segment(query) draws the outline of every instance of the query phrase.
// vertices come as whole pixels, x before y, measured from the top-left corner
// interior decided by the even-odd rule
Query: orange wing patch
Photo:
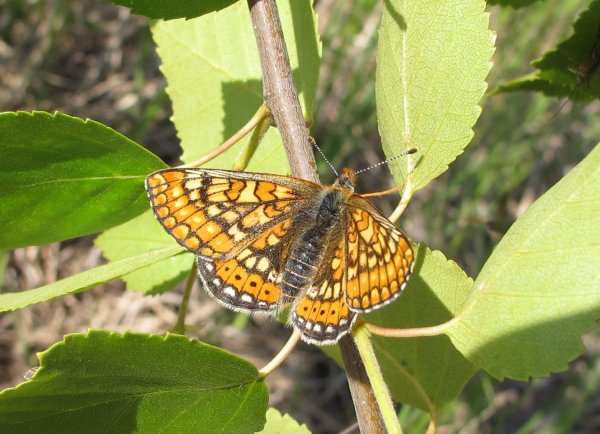
[[[242,252],[248,255],[245,260],[236,258],[225,261],[207,261],[198,257],[198,271],[204,286],[210,294],[223,304],[234,310],[252,312],[266,312],[277,309],[280,298],[280,288],[274,281],[278,275],[269,259],[264,256],[258,256],[246,250]],[[255,264],[251,267],[247,266],[250,261]],[[265,271],[260,271],[259,262]]]
[[[352,208],[350,212],[350,222],[348,236],[348,283],[346,293],[348,303],[351,310],[357,312],[368,312],[392,301],[398,296],[405,287],[411,271],[414,260],[414,254],[409,241],[396,227],[386,220],[376,218],[373,213],[360,208]]]

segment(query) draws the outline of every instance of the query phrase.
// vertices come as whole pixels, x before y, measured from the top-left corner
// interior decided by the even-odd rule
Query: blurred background
[[[100,121],[152,150],[168,163],[176,164],[180,153],[174,128],[170,122],[171,108],[146,20],[103,2],[55,0],[41,1],[0,0],[0,111],[25,110],[57,111]],[[533,93],[516,93],[484,97],[473,141],[443,175],[415,195],[399,224],[411,238],[443,252],[475,277],[505,231],[526,208],[571,169],[600,141],[599,102],[575,105],[556,99]],[[335,167],[363,168],[383,160],[376,123],[374,81],[377,34],[383,1],[344,2],[321,0],[315,2],[323,44],[323,62],[312,133]],[[584,337],[587,352],[571,364],[566,372],[528,382],[496,381],[481,372],[468,383],[460,398],[442,411],[439,433],[600,433],[600,335],[596,332]],[[0,316],[0,388],[15,386],[37,361],[34,353],[44,350],[67,334],[94,328],[164,333],[175,323],[180,290],[151,298],[126,290],[120,280],[89,291]],[[317,433],[352,432],[355,416],[343,371],[319,350],[302,343],[283,366],[268,378],[271,405],[291,415]],[[570,35],[572,23],[589,1],[545,0],[519,10],[489,6],[491,29],[497,32],[494,66],[488,79],[490,89],[533,70],[529,63]],[[225,348],[261,366],[277,352],[290,333],[272,320],[243,316],[222,309],[196,287],[188,315],[189,335]],[[103,258],[93,246],[93,236],[70,241],[0,253],[1,291],[32,289],[103,263]],[[394,185],[384,165],[361,175],[359,191],[375,191]],[[407,433],[425,432],[429,416],[413,408],[397,406]],[[398,199],[394,195],[376,200],[384,212],[389,213]],[[323,180],[331,181],[333,175],[322,161]]]

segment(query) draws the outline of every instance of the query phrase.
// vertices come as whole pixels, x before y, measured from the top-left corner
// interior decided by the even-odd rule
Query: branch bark
[[[292,173],[296,177],[319,182],[313,151],[309,140],[294,81],[275,0],[248,0],[251,15],[263,72],[263,91],[265,102],[271,111],[280,132]],[[363,363],[351,336],[347,335],[339,342],[358,421],[361,433],[380,433],[385,432],[383,420],[372,389]]]
[[[276,5],[275,0],[248,0],[251,15],[263,72],[263,93],[265,102],[271,111],[281,136],[292,171],[294,176],[315,182],[319,182],[314,157],[300,105],[286,46]]]

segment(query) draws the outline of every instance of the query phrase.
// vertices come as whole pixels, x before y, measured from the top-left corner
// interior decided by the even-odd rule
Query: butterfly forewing
[[[213,170],[189,169],[168,169],[151,174],[146,181],[146,187],[156,216],[165,229],[185,248],[205,258],[223,260],[233,257],[272,227],[290,218],[299,207],[314,195],[313,191],[318,185],[288,177],[267,176],[268,180],[259,174]]]

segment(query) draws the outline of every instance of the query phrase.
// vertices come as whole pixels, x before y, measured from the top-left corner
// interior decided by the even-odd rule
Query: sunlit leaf
[[[217,13],[212,13],[193,20],[178,20],[156,23],[152,30],[162,62],[162,70],[168,81],[167,91],[173,103],[174,114],[173,118],[184,152],[182,158],[185,162],[191,162],[207,154],[247,123],[263,102],[262,85],[262,72],[247,3],[240,2]],[[319,64],[320,46],[316,31],[316,21],[309,0],[277,2],[288,50],[306,119],[312,119],[312,106],[315,98]],[[279,137],[275,129],[271,129],[264,138],[246,170],[279,173],[287,173],[289,169]],[[231,168],[248,139],[209,163],[208,167]]]
[[[596,148],[574,169],[532,205],[523,216],[519,218],[499,244],[484,266],[474,285],[475,291],[458,321],[449,330],[449,335],[456,347],[477,366],[483,368],[497,378],[526,379],[530,376],[543,376],[566,369],[567,364],[582,352],[581,335],[595,327],[600,316],[600,193],[600,146]]]
[[[494,36],[488,28],[488,14],[483,0],[466,1],[460,0],[432,0],[413,2],[386,0],[380,31],[377,58],[376,93],[378,122],[384,150],[388,157],[397,156],[409,148],[418,147],[418,153],[391,163],[390,168],[397,182],[405,184],[409,173],[410,186],[413,191],[424,187],[427,183],[447,169],[448,165],[462,152],[473,136],[472,128],[481,111],[478,103],[486,88],[485,79],[491,66]]]
[[[113,261],[136,255],[150,250],[176,246],[175,242],[157,222],[151,210],[149,208],[147,212],[124,224],[106,231],[96,239],[95,243],[102,251],[105,257]],[[190,272],[195,256],[191,254],[181,254],[166,258],[153,264],[123,276],[129,289],[150,294],[156,294],[173,288],[174,285],[184,279]]]

